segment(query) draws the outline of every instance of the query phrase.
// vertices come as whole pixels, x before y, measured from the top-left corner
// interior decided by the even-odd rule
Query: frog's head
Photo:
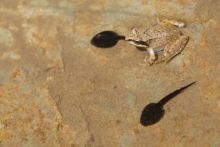
[[[125,37],[125,40],[129,42],[129,43],[138,47],[146,47],[148,46],[146,42],[144,40],[143,42],[142,35],[143,37],[143,32],[142,30],[137,28],[133,28],[129,34]]]

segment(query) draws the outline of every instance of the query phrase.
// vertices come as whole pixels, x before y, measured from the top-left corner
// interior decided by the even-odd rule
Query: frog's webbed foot
[[[148,49],[147,47],[148,54],[149,52],[149,57],[147,56],[145,57],[144,62],[150,65],[151,65],[155,62],[156,58],[155,52],[154,52],[153,48],[149,47]]]
[[[173,58],[181,52],[185,47],[189,39],[189,38],[190,37],[183,35],[179,37],[174,41],[170,44],[169,43],[166,47],[165,45],[164,52],[164,59],[161,59],[167,63]]]
[[[185,27],[185,23],[174,19],[160,18],[158,16],[157,21],[159,24],[170,24],[180,28]]]

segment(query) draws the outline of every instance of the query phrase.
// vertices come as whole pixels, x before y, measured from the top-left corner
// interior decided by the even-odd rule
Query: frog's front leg
[[[182,51],[185,47],[189,39],[189,37],[184,35],[183,35],[181,36],[180,36],[175,40],[171,43],[165,46],[164,51],[164,57],[163,61],[167,62],[166,63],[168,62],[174,57]]]
[[[149,57],[147,56],[145,57],[144,62],[149,64],[150,65],[151,65],[155,62],[156,58],[156,56],[153,48],[152,47],[148,47],[150,48],[147,48],[147,52],[149,53]]]

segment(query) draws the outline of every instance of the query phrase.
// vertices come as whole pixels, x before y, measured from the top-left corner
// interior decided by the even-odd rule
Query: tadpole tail
[[[197,81],[193,82],[183,87],[181,87],[181,88],[176,90],[163,98],[157,103],[159,106],[163,106],[164,105],[170,100],[176,96],[189,87],[196,83],[196,82]]]
[[[125,40],[125,36],[119,35],[118,38],[118,40]]]

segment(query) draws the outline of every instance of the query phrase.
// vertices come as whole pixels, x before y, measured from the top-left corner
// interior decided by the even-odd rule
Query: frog
[[[167,63],[181,52],[182,52],[189,40],[189,36],[183,34],[181,30],[180,29],[185,27],[187,25],[183,22],[178,20],[173,19],[161,18],[157,17],[157,24],[149,28],[141,27],[133,27],[129,33],[125,36],[125,41],[127,41],[131,44],[137,47],[143,48],[150,54],[145,57],[144,62],[149,64],[150,65],[154,65],[152,64],[163,62]],[[160,54],[163,53],[162,58],[163,59],[158,60],[158,55]]]

